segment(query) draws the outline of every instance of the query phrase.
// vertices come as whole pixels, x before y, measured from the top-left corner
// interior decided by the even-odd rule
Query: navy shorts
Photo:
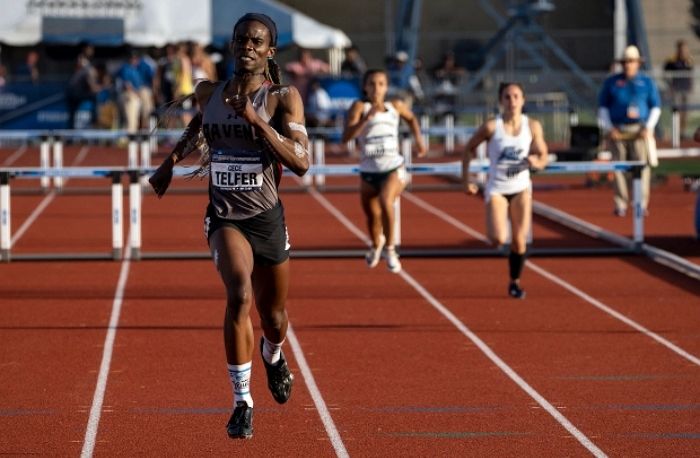
[[[271,266],[280,264],[288,259],[290,246],[285,222],[283,206],[278,202],[277,206],[253,217],[241,220],[230,220],[219,217],[211,203],[207,208],[204,224],[204,230],[207,241],[220,227],[229,227],[238,230],[249,242],[253,252],[255,265]]]
[[[396,168],[389,171],[383,172],[360,172],[360,176],[362,180],[373,187],[376,191],[380,191],[383,185],[392,173],[399,169]]]

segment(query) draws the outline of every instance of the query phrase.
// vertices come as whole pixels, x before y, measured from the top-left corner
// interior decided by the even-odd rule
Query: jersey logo
[[[523,152],[523,148],[517,148],[513,146],[507,146],[502,149],[500,154],[496,162],[509,161],[519,161],[521,156]]]

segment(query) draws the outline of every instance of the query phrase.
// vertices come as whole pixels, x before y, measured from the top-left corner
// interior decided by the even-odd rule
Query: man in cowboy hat
[[[654,135],[654,129],[661,115],[659,91],[653,79],[639,71],[643,60],[636,45],[626,47],[619,61],[623,67],[623,71],[606,78],[599,95],[599,106],[598,115],[599,121],[605,131],[614,160],[625,161],[642,161],[647,163],[642,172],[642,211],[646,216],[649,199],[650,180],[651,174],[649,166],[656,166]],[[625,216],[629,201],[628,184],[629,174],[615,172],[615,216]]]

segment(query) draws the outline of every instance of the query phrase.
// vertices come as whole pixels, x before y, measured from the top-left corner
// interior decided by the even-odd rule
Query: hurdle
[[[107,259],[118,260],[122,258],[123,246],[123,187],[120,178],[129,170],[125,168],[102,168],[96,169],[85,167],[74,167],[58,169],[49,169],[24,167],[11,169],[5,168],[0,168],[0,261],[8,262],[12,260],[56,260],[79,259]],[[111,251],[107,253],[62,253],[40,254],[14,254],[10,251],[12,247],[11,234],[11,214],[10,183],[11,179],[34,179],[42,177],[67,179],[68,178],[111,178],[111,208],[110,212],[112,237],[112,244]]]
[[[118,143],[123,140],[127,140],[127,162],[125,166],[132,169],[151,166],[151,156],[155,150],[153,145],[157,145],[157,138],[166,138],[179,137],[182,131],[174,130],[168,130],[152,134],[146,131],[132,133],[122,130],[82,129],[78,130],[58,129],[56,130],[26,131],[16,131],[12,130],[0,131],[0,141],[22,141],[26,143],[36,139],[40,139],[39,165],[46,173],[39,177],[41,189],[46,192],[51,186],[60,191],[63,187],[64,176],[49,172],[50,169],[62,169],[64,164],[64,145],[68,142],[91,142]],[[141,184],[146,185],[145,180]]]
[[[644,235],[644,219],[641,207],[641,168],[645,165],[640,162],[623,162],[596,163],[564,162],[549,164],[545,170],[537,173],[554,174],[571,174],[584,173],[592,170],[604,172],[611,171],[631,171],[634,175],[633,195],[634,199],[633,240],[629,242],[622,236],[602,238],[617,247],[593,249],[564,248],[548,249],[535,249],[530,252],[534,255],[561,255],[572,254],[579,255],[594,252],[598,254],[636,254],[641,252]],[[211,256],[208,252],[156,253],[142,251],[140,234],[142,221],[140,201],[142,194],[141,187],[133,186],[139,175],[152,173],[155,169],[139,169],[137,175],[131,172],[130,199],[131,216],[130,231],[131,235],[130,252],[133,259],[207,259]],[[454,249],[401,249],[402,256],[411,257],[440,256],[444,257],[487,256],[502,256],[502,251],[487,248],[474,250],[456,248]],[[449,163],[436,163],[410,164],[406,166],[407,171],[414,175],[434,175],[439,174],[461,176],[461,162],[456,161]],[[313,176],[355,176],[359,174],[359,164],[313,164],[307,173]],[[324,257],[356,257],[364,255],[364,250],[355,249],[345,250],[293,250],[290,256],[303,258]],[[568,217],[565,213],[547,212],[538,208],[539,213],[570,228]],[[485,173],[488,169],[489,165],[487,160],[475,160],[470,163],[470,173]],[[395,238],[398,246],[401,241],[400,199],[397,199],[396,208]],[[175,167],[174,176],[184,176],[189,172],[185,169]],[[285,169],[284,173],[288,175],[293,173]]]
[[[143,198],[142,179],[156,170],[152,167],[128,168],[115,167],[107,168],[67,167],[60,169],[29,168],[0,169],[0,260],[7,261],[11,259],[120,259],[124,254],[123,225],[123,189],[121,180],[124,175],[129,176],[129,201],[130,205],[128,251],[131,259],[178,258],[209,258],[209,253],[143,253],[141,233],[142,225],[141,203]],[[10,214],[10,182],[11,178],[40,178],[44,176],[66,178],[83,178],[108,177],[112,179],[112,206],[111,210],[112,226],[112,251],[107,254],[86,254],[72,253],[60,255],[52,254],[43,255],[11,254]],[[641,170],[644,164],[640,162],[618,162],[600,163],[556,162],[548,165],[540,174],[573,174],[594,171],[606,172],[611,171],[632,172],[634,176],[633,197],[634,205],[633,238],[630,243],[621,242],[625,237],[606,239],[611,243],[622,247],[617,252],[639,253],[644,240],[644,218],[641,206]],[[407,164],[406,169],[412,175],[446,175],[461,176],[461,160],[448,163],[437,163]],[[402,256],[478,256],[503,255],[495,250],[479,250],[475,252],[457,248],[449,250],[436,250],[424,249],[402,250]],[[359,164],[312,164],[308,173],[313,176],[356,176],[359,172]],[[363,250],[341,250],[337,253],[330,252],[305,253],[300,251],[292,252],[293,257],[313,257],[360,256]],[[534,211],[562,224],[571,226],[571,218],[564,214],[551,211],[535,204]],[[470,163],[469,173],[485,173],[489,168],[488,160],[475,160]],[[562,248],[556,252],[538,253],[534,249],[532,254],[580,254],[580,249],[569,250]],[[401,241],[400,210],[398,206],[395,231],[397,241]],[[173,175],[183,177],[191,171],[183,167],[176,167]],[[290,171],[285,169],[284,173],[290,175]],[[575,229],[581,231],[581,225]]]

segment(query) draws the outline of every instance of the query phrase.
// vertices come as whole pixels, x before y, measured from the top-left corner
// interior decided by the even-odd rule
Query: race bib
[[[366,157],[379,157],[387,155],[398,155],[399,151],[397,138],[393,137],[384,137],[373,141],[373,139],[368,139],[364,146],[364,153]]]
[[[213,186],[223,190],[238,191],[250,191],[260,189],[263,183],[263,165],[260,157],[235,157],[227,156],[227,160],[219,160],[211,163],[211,178]]]

